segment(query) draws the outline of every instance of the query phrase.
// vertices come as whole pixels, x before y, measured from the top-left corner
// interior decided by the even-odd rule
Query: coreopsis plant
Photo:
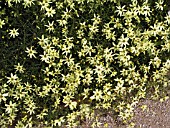
[[[101,123],[95,115],[95,110],[106,110],[114,112],[126,123],[133,115],[133,111],[136,104],[142,99],[146,98],[149,91],[151,90],[151,97],[155,99],[158,98],[163,101],[168,98],[166,94],[169,83],[168,73],[170,69],[170,26],[170,18],[168,14],[168,7],[166,1],[162,0],[151,1],[145,0],[141,2],[134,0],[66,0],[62,1],[48,0],[3,0],[0,3],[0,63],[0,82],[1,86],[0,95],[0,127],[7,127],[10,125],[17,127],[61,127],[65,125],[67,127],[75,127],[81,124],[82,120],[86,118],[95,119],[91,127],[103,127],[108,125]]]

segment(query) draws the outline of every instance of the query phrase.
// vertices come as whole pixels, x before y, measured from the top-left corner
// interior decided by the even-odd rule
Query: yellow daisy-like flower
[[[52,6],[51,8],[46,8],[46,14],[44,15],[47,15],[49,17],[53,17],[53,16],[56,12],[53,8],[52,10]]]
[[[12,28],[14,29],[10,30],[9,34],[11,35],[9,36],[14,38],[19,35],[18,30],[19,29]]]
[[[51,31],[54,32],[54,28],[53,24],[54,26],[54,22],[53,20],[51,24],[48,20],[48,25],[46,25],[44,26],[48,28],[46,29],[50,34]]]
[[[14,65],[16,72],[24,73],[24,69],[25,70],[22,64],[21,66],[19,62],[18,65]]]
[[[1,29],[4,24],[5,26],[4,20],[1,20],[0,18],[0,27]]]
[[[28,49],[24,52],[28,53],[28,55],[31,59],[32,57],[36,58],[35,54],[37,53],[36,50],[33,50],[33,46],[31,46],[30,50],[29,48],[25,48]]]

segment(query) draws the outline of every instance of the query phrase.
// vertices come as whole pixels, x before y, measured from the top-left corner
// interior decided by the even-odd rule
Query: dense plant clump
[[[102,109],[114,111],[125,122],[133,116],[133,110],[135,106],[141,98],[145,98],[148,91],[151,90],[153,98],[159,98],[160,94],[167,98],[166,94],[161,91],[168,87],[169,81],[166,73],[170,70],[170,15],[168,15],[168,6],[164,0],[157,0],[153,1],[145,0],[127,0],[125,1],[117,0],[24,0],[2,0],[0,3],[0,91],[0,126],[3,127],[14,124],[16,128],[31,127],[41,124],[45,127],[60,127],[65,124],[68,127],[74,127],[80,124],[79,120],[82,120],[86,117],[91,118],[95,109]],[[92,127],[100,127],[98,123],[94,122]]]

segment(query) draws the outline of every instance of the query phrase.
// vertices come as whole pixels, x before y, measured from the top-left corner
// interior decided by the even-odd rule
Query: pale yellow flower
[[[10,37],[13,37],[14,38],[19,35],[18,31],[19,30],[14,28],[11,30],[10,31],[9,35],[10,33]]]
[[[29,48],[25,48],[28,49],[24,52],[28,53],[28,55],[31,59],[32,57],[36,58],[35,54],[37,53],[34,49],[33,51],[33,46],[31,46],[30,50]]]
[[[0,27],[1,29],[4,24],[5,26],[4,20],[1,20],[0,18]]]
[[[53,16],[56,12],[53,8],[52,10],[52,6],[51,8],[46,8],[46,14],[44,15],[47,15],[49,17],[53,17]]]

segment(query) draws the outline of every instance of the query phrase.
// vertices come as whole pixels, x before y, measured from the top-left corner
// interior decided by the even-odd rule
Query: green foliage
[[[168,10],[168,6],[164,0],[153,1],[143,0],[139,1],[135,0],[75,0],[42,0],[38,1],[34,0],[2,0],[0,3],[0,51],[0,91],[0,126],[5,127],[9,125],[15,124],[17,128],[26,127],[30,127],[42,125],[48,127],[60,127],[65,124],[68,128],[80,125],[78,121],[85,117],[92,118],[94,109],[102,109],[114,111],[126,122],[133,116],[133,111],[134,107],[141,98],[145,98],[148,91],[152,90],[152,98],[158,98],[165,91],[170,81],[167,77],[167,73],[170,69],[170,15],[167,14]]]

